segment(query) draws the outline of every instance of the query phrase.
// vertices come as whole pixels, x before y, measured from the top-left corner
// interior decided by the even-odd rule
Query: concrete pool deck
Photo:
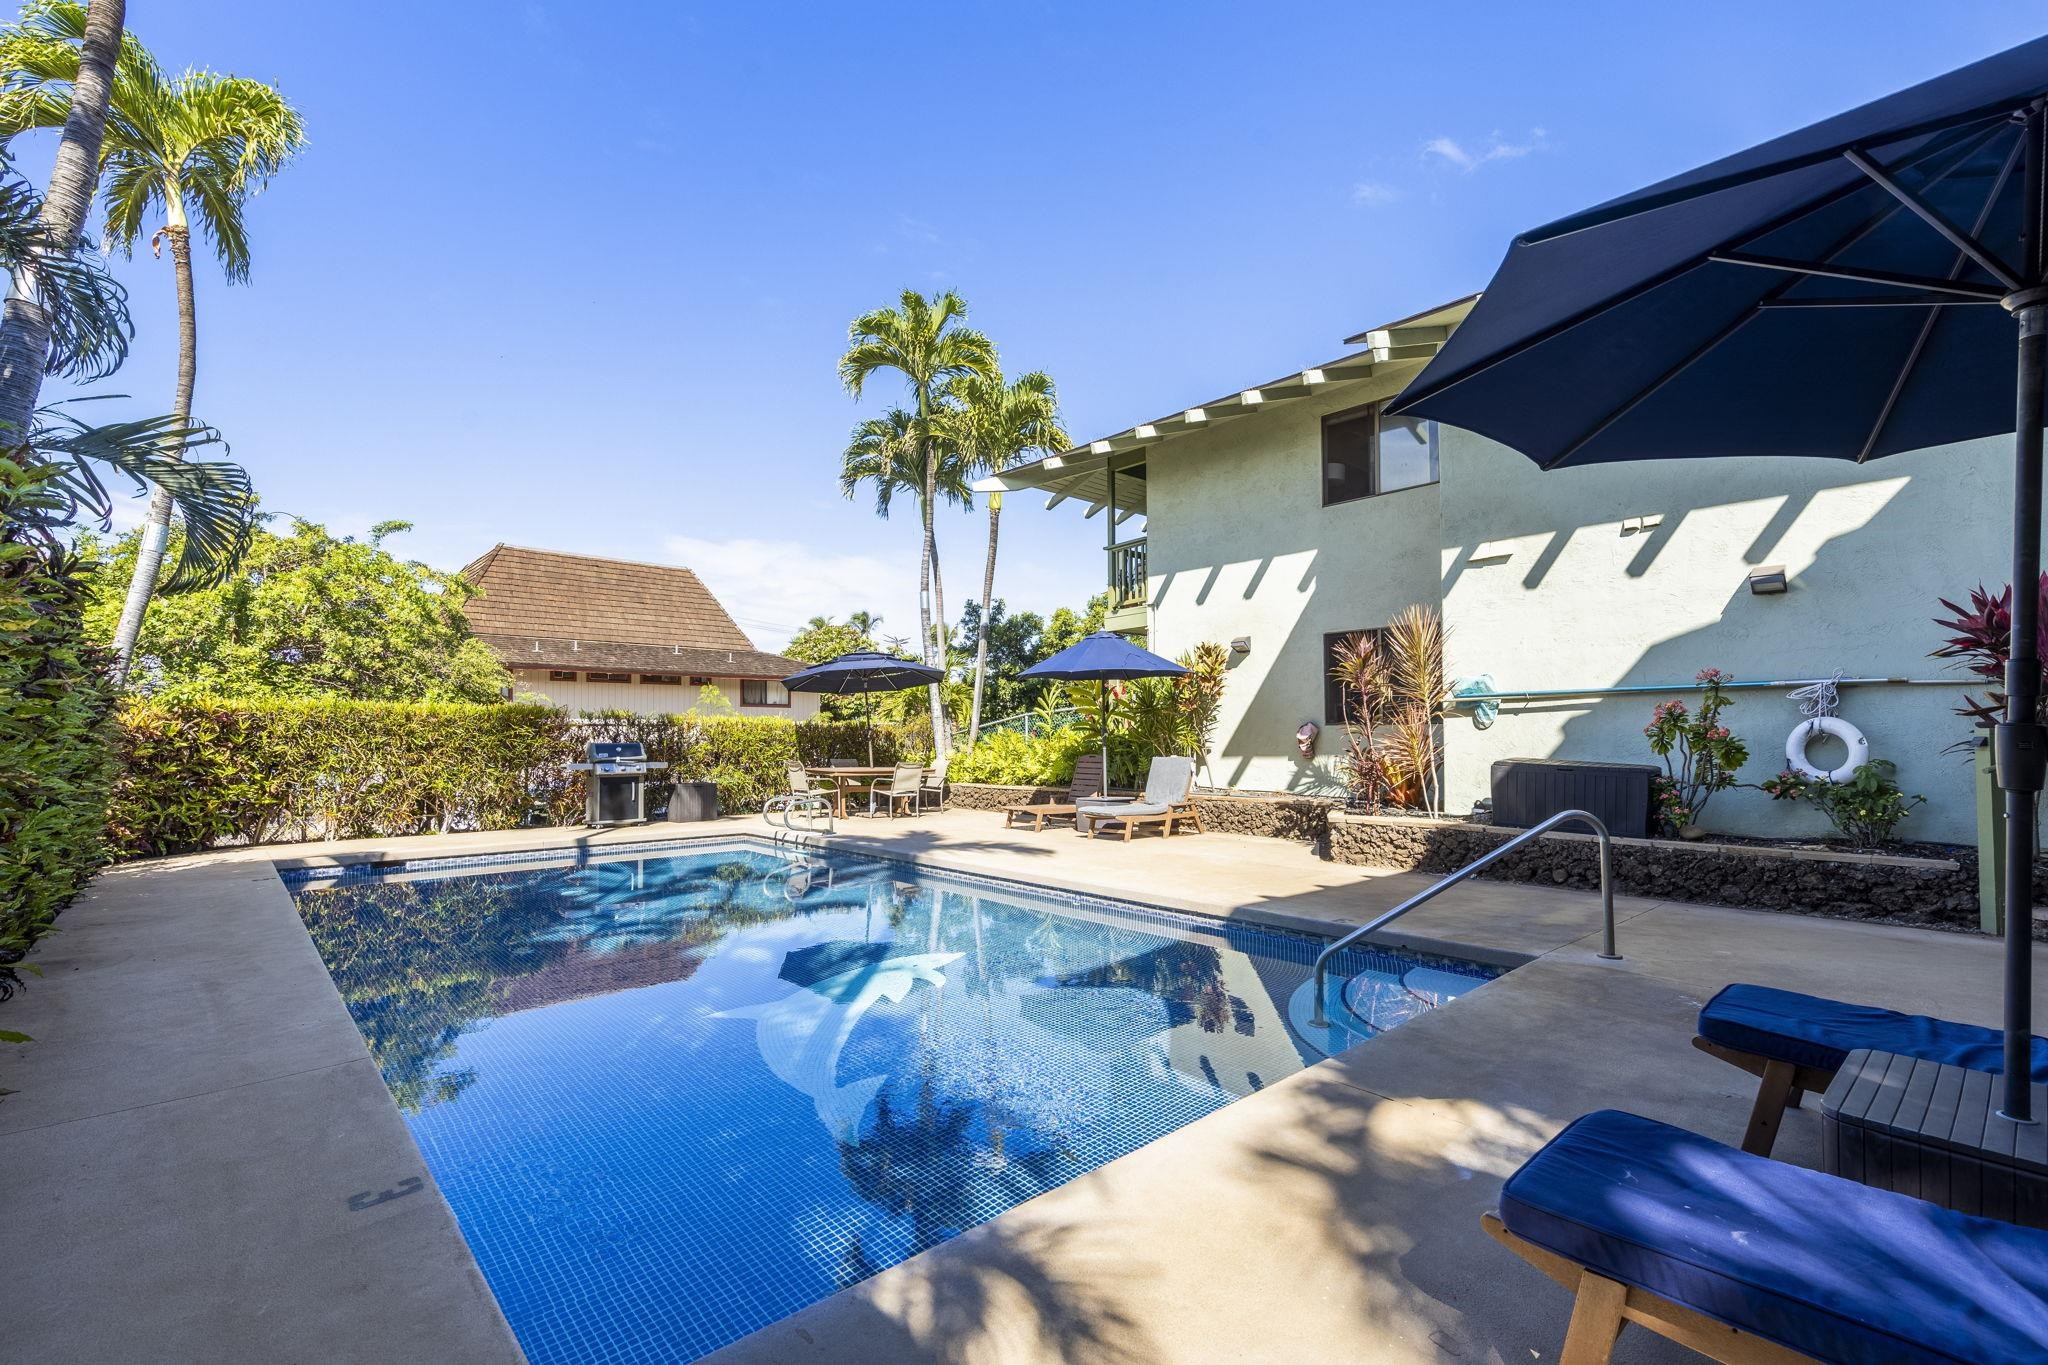
[[[1690,1048],[1694,1012],[1720,984],[1741,979],[1996,1023],[1999,945],[1973,936],[1620,898],[1619,964],[1598,960],[1598,899],[1583,893],[1479,881],[1458,888],[1405,922],[1421,940],[1534,959],[1455,1004],[1303,1072],[724,1349],[718,1362],[1287,1361],[1335,1354],[1385,1361],[1551,1360],[1562,1342],[1569,1297],[1483,1235],[1477,1223],[1509,1171],[1568,1120],[1594,1107],[1625,1107],[1731,1141],[1741,1134],[1754,1081]],[[616,831],[544,830],[236,850],[111,868],[63,917],[33,958],[46,974],[0,1010],[0,1023],[38,1041],[1,1050],[0,1156],[11,1172],[9,1351],[40,1361],[520,1360],[520,1353],[271,865],[568,847],[595,857],[652,840],[762,834],[759,818]],[[1428,879],[1321,862],[1299,844],[1221,834],[1124,843],[1004,830],[993,813],[956,812],[913,820],[844,822],[840,839],[947,867],[1281,923],[1352,924],[1398,902]],[[1778,1154],[1803,1165],[1818,1163],[1817,1113],[1791,1113]],[[1617,1361],[1693,1359],[1671,1344],[1631,1331]]]

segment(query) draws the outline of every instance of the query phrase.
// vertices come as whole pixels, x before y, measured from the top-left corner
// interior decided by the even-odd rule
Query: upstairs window
[[[787,707],[790,703],[788,692],[779,681],[767,679],[742,679],[741,684],[741,704],[746,706]]]
[[[696,675],[692,675],[689,679],[690,686],[701,687],[713,685],[713,680],[710,676]]]
[[[578,679],[578,674],[575,670],[553,669],[548,673],[549,681],[556,682],[572,682]]]
[[[650,685],[680,686],[682,679],[680,674],[641,674],[640,683]]]
[[[633,675],[628,672],[614,672],[586,671],[585,676],[586,681],[602,683],[632,683]]]
[[[1324,417],[1322,430],[1323,501],[1326,506],[1438,482],[1439,474],[1437,423],[1423,419],[1385,416],[1379,403]]]

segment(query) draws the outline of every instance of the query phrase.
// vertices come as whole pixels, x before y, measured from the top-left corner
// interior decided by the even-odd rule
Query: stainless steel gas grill
[[[667,763],[647,760],[644,745],[636,741],[590,741],[586,745],[586,761],[569,765],[571,770],[586,772],[586,826],[597,827],[641,822],[646,819],[647,789],[646,774],[667,769]]]

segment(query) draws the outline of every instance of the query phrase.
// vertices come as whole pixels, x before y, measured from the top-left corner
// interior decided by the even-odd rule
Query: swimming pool
[[[298,907],[506,1316],[534,1363],[689,1361],[1283,1078],[1348,1041],[1308,1030],[1307,976],[1322,940],[839,853],[804,853],[740,842],[579,862],[565,858],[488,870],[422,866],[295,881]],[[1495,967],[1362,950],[1339,964],[1358,1034],[1392,1027],[1498,974]]]

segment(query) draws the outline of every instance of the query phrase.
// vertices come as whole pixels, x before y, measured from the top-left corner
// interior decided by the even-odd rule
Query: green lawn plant
[[[1813,777],[1789,769],[1758,785],[1775,800],[1803,800],[1825,814],[1844,840],[1861,849],[1878,849],[1894,842],[1896,828],[1925,797],[1905,795],[1896,780],[1896,767],[1891,761],[1879,759],[1860,764],[1845,782]]]
[[[1705,809],[1714,794],[1737,784],[1737,773],[1749,757],[1746,745],[1722,723],[1722,714],[1732,703],[1725,692],[1730,675],[1710,666],[1696,676],[1704,691],[1696,712],[1677,698],[1658,703],[1644,732],[1652,752],[1662,760],[1666,773],[1652,784],[1655,814],[1661,827],[1673,834],[1699,827]]]

